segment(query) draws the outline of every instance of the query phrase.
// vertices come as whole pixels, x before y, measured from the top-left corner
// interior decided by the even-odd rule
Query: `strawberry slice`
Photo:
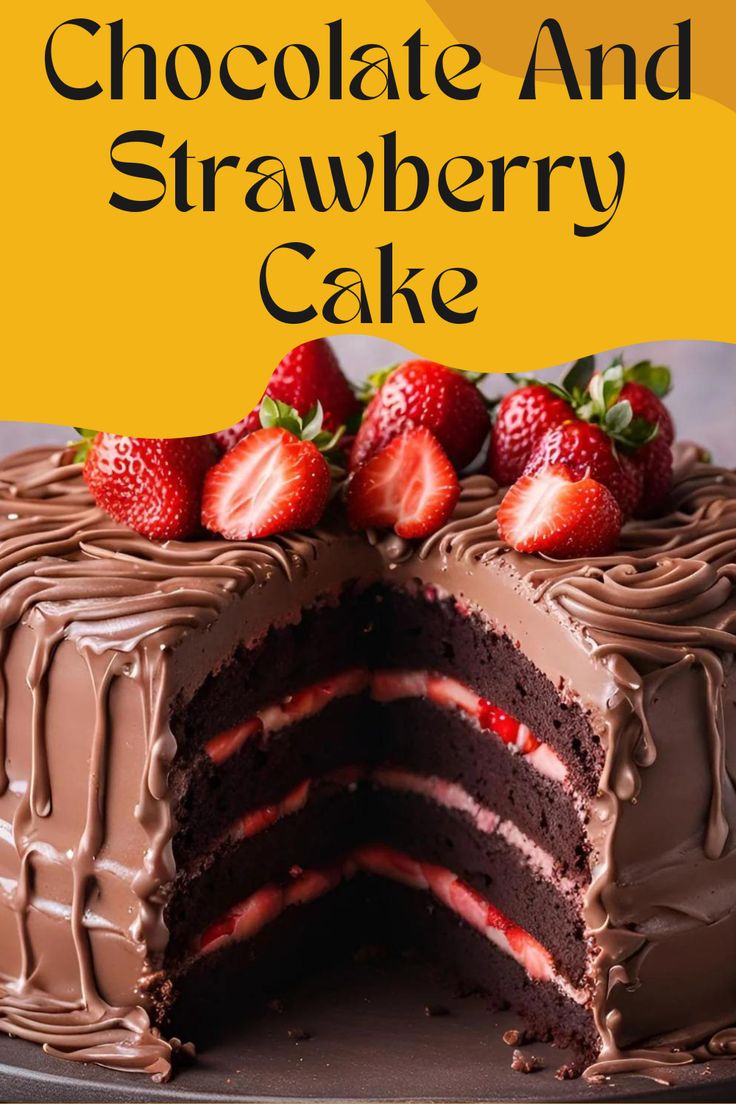
[[[208,473],[205,483],[202,504],[202,522],[206,528],[232,540],[263,538],[292,529],[308,528],[317,524],[323,513],[329,496],[331,477],[327,463],[314,443],[301,439],[282,427],[274,426],[256,431],[245,438],[221,459]]]
[[[576,481],[565,465],[555,464],[542,469],[535,474],[522,476],[509,490],[499,508],[497,518],[501,537],[518,552],[539,553],[558,558],[573,558],[603,555],[614,550],[618,542],[622,521],[621,511],[613,495],[605,486],[588,477]]]
[[[509,945],[517,959],[531,978],[536,980],[545,981],[551,980],[554,975],[554,968],[551,955],[536,939],[523,929],[514,925],[508,925],[505,932]]]
[[[236,918],[234,914],[229,913],[211,924],[201,935],[199,941],[199,950],[204,951],[215,942],[232,935],[235,928]]]
[[[395,438],[354,473],[348,490],[347,507],[350,524],[355,529],[392,527],[399,536],[409,539],[425,537],[439,529],[449,518],[460,494],[460,485],[453,466],[439,443],[429,430],[421,426]]]

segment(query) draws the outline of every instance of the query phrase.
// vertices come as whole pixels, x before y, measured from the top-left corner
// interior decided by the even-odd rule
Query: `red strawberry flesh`
[[[325,459],[311,442],[301,440],[283,428],[273,427],[250,434],[224,456],[208,474],[203,494],[202,521],[207,528],[232,540],[262,538],[292,529],[308,528],[317,524],[325,510],[331,483],[330,473]]]
[[[548,431],[539,441],[525,469],[525,474],[532,474],[549,465],[563,464],[574,477],[581,478],[587,475],[608,487],[616,499],[625,517],[630,515],[638,505],[642,490],[642,474],[640,469],[620,447],[615,448],[612,439],[597,425],[573,418]]]
[[[540,553],[559,558],[580,558],[607,554],[616,547],[622,523],[621,512],[611,492],[603,485],[588,477],[576,481],[564,465],[552,465],[532,475],[525,475],[510,488],[499,508],[497,517],[501,537],[519,552]]]
[[[418,428],[396,437],[380,452],[372,457],[354,473],[348,489],[347,508],[351,526],[356,529],[393,527],[398,535],[408,539],[424,537],[434,532],[447,521],[459,497],[460,485],[452,464],[431,432],[425,428]]]

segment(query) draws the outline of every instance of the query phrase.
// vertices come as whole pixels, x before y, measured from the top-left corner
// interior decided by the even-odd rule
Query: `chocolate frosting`
[[[672,510],[657,521],[628,523],[618,552],[589,561],[555,561],[509,551],[496,529],[499,489],[485,475],[467,477],[452,521],[419,547],[393,537],[348,535],[337,517],[309,534],[291,534],[268,541],[153,543],[112,522],[92,501],[68,452],[39,449],[12,456],[0,468],[0,818],[11,815],[16,882],[8,891],[17,928],[19,968],[0,988],[0,1029],[35,1040],[63,1057],[168,1077],[175,1042],[163,1040],[148,1018],[145,993],[161,964],[167,934],[163,919],[164,892],[174,873],[167,775],[176,747],[168,722],[172,702],[193,690],[232,649],[238,629],[245,643],[349,578],[427,581],[463,598],[500,630],[508,631],[567,698],[581,702],[606,749],[605,767],[589,815],[589,832],[600,859],[585,901],[585,920],[601,951],[593,966],[593,1008],[603,1047],[592,1073],[608,1073],[736,1052],[736,978],[728,961],[733,940],[736,799],[727,747],[736,737],[736,724],[723,706],[734,701],[736,475],[700,461],[694,445],[679,448]],[[64,782],[50,766],[49,718],[55,670],[70,650],[87,669],[94,715],[80,829],[72,847],[56,847],[53,859],[70,875],[68,918],[73,941],[75,986],[51,986],[52,967],[40,961],[41,925],[53,923],[35,882]],[[144,733],[134,813],[143,841],[139,855],[128,845],[128,887],[121,855],[113,854],[108,762],[118,698],[133,686]],[[676,999],[693,1002],[691,1029],[660,1031],[655,995],[683,955],[695,956],[692,977],[722,957],[725,995],[715,1008],[685,990]],[[9,730],[16,655],[25,656],[30,721],[27,786]],[[101,979],[107,938],[133,943],[135,955],[118,977]],[[689,808],[668,809],[667,789],[678,782],[694,792]],[[683,726],[672,723],[685,709],[697,710]],[[95,926],[92,905],[103,915]]]

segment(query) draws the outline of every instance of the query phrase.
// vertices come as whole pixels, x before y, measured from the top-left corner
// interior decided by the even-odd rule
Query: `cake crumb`
[[[526,1074],[535,1072],[544,1068],[543,1064],[539,1058],[532,1056],[526,1057],[520,1050],[516,1049],[513,1053],[511,1065],[512,1070]]]
[[[288,1031],[288,1037],[296,1042],[306,1041],[312,1038],[311,1033],[302,1028],[290,1028]]]
[[[424,1012],[427,1017],[441,1017],[449,1015],[450,1009],[443,1004],[433,1003],[425,1005]]]
[[[591,1074],[586,1078],[588,1083],[598,1085],[605,1083],[606,1079],[605,1075],[601,1074]]]
[[[285,1010],[285,1004],[283,1000],[279,998],[275,998],[267,1001],[267,1009],[275,1013],[282,1014]]]
[[[555,1071],[555,1079],[562,1081],[575,1079],[577,1075],[575,1067],[569,1064],[564,1064]]]
[[[523,1035],[521,1031],[517,1029],[510,1029],[503,1033],[502,1039],[505,1044],[509,1046],[518,1047],[523,1041]]]

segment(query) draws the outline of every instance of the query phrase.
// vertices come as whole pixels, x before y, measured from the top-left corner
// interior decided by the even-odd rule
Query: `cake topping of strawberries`
[[[478,454],[489,432],[490,418],[485,400],[476,385],[476,378],[428,360],[411,360],[375,379],[380,386],[368,406],[354,442],[350,458],[350,469],[354,470],[403,432],[421,426],[430,430],[457,469],[465,468]]]
[[[573,417],[573,408],[570,402],[545,385],[533,383],[518,388],[505,396],[497,409],[489,449],[489,472],[500,486],[508,486],[521,476],[539,440],[550,429]]]
[[[278,364],[266,388],[265,395],[294,409],[303,418],[319,403],[323,411],[323,425],[325,430],[334,433],[340,426],[348,424],[359,412],[359,404],[328,340],[317,339],[295,347]],[[261,429],[260,403],[249,415],[233,426],[213,435],[222,451],[230,449],[247,433]]]
[[[621,511],[612,493],[607,487],[588,476],[577,480],[564,465],[556,464],[542,469],[534,474],[524,475],[510,488],[499,507],[497,518],[501,536],[510,546],[520,552],[544,554],[556,558],[573,558],[603,555],[614,550],[619,538],[622,521]]]
[[[393,438],[390,443],[361,466],[352,476],[347,492],[347,507],[350,524],[354,529],[377,528],[393,528],[398,535],[408,539],[428,536],[442,526],[449,518],[460,494],[460,486],[454,467],[439,442],[426,427],[418,427]]]
[[[202,502],[202,522],[206,528],[234,541],[262,538],[293,529],[309,528],[317,524],[323,515],[331,490],[331,472],[324,453],[332,450],[339,440],[340,430],[334,435],[322,430],[322,411],[319,405],[303,420],[295,410],[267,397],[262,401],[260,413],[262,428],[247,435],[207,473]]]
[[[530,475],[550,465],[563,464],[574,478],[589,476],[613,492],[624,518],[663,509],[671,479],[671,457],[667,457],[674,433],[672,419],[662,401],[671,386],[669,369],[646,362],[625,366],[619,357],[604,371],[596,371],[594,357],[584,357],[573,365],[561,385],[511,379],[523,384],[504,398],[499,406],[490,444],[489,465],[491,473],[502,486],[519,477],[519,465],[524,457],[523,472]],[[663,442],[650,449],[657,437]],[[644,485],[649,477],[649,485],[645,496]]]
[[[209,437],[158,439],[128,437],[102,432],[81,431],[83,438],[77,449],[76,458],[84,461],[83,476],[96,503],[115,520],[152,539],[163,540],[183,539],[196,533],[200,527],[200,507],[205,474],[218,457]]]
[[[608,487],[618,502],[624,517],[630,516],[639,504],[643,485],[643,470],[621,449],[616,449],[613,441],[599,425],[574,419],[565,422],[546,433],[538,443],[525,470],[525,474],[532,474],[551,464],[563,463],[572,476],[579,479],[587,475]]]

